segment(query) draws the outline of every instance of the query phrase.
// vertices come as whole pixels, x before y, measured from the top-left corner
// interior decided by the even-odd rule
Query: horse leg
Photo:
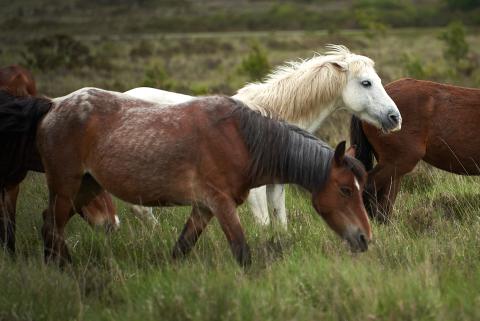
[[[380,214],[378,218],[381,222],[386,223],[388,220],[393,209],[393,206],[397,197],[401,181],[401,177],[392,177],[392,182],[377,192],[378,201],[378,210]]]
[[[132,213],[143,222],[147,222],[155,226],[158,222],[157,218],[153,215],[153,211],[151,207],[146,207],[138,205],[132,205],[131,210],[132,208]]]
[[[178,239],[173,249],[172,253],[173,259],[178,259],[183,257],[190,252],[192,248],[193,248],[202,232],[209,222],[214,215],[207,208],[201,207],[197,205],[193,205],[191,214],[185,225],[183,230]]]
[[[107,231],[117,230],[120,222],[110,194],[103,189],[95,180],[91,175],[85,175],[82,180],[81,186],[75,198],[74,207],[77,212],[92,226],[97,226],[104,225]]]
[[[1,191],[0,204],[0,241],[3,247],[7,249],[11,254],[15,254],[15,233],[16,225],[15,221],[16,207],[16,203],[19,191],[19,185],[15,186]]]
[[[274,217],[276,217],[280,223],[280,224],[286,231],[287,227],[287,216],[285,204],[285,190],[284,185],[280,184],[276,184],[272,185],[267,185],[266,189],[267,191],[267,196],[269,205],[273,208]]]
[[[247,201],[248,199],[249,206],[252,212],[257,223],[264,226],[270,224],[270,220],[269,216],[267,199],[266,194],[266,186],[262,186],[257,188],[251,189]]]
[[[407,173],[411,171],[416,165],[420,159],[404,159],[400,167],[392,164],[378,164],[374,170],[369,175],[368,191],[376,197],[370,204],[374,203],[372,207],[372,216],[382,222],[386,222],[390,215],[397,195],[399,190],[401,178]]]
[[[56,261],[62,266],[72,261],[67,246],[64,239],[64,230],[67,223],[74,213],[74,205],[80,206],[89,200],[88,194],[84,199],[85,191],[89,189],[84,186],[82,188],[82,183],[88,185],[89,182],[84,179],[84,175],[79,172],[80,168],[76,168],[62,168],[61,173],[55,172],[55,168],[51,171],[46,171],[49,190],[49,205],[47,209],[44,213],[44,223],[42,229],[42,234],[44,242],[44,253],[46,261]],[[71,166],[75,164],[70,163]]]
[[[224,233],[230,245],[231,250],[238,263],[243,267],[247,267],[251,265],[251,255],[250,250],[245,238],[244,232],[237,213],[235,203],[232,201],[226,199],[220,202],[217,198],[217,202],[212,211],[217,218]]]
[[[44,242],[44,253],[46,262],[53,261],[57,261],[62,266],[71,261],[71,257],[68,251],[64,238],[64,230],[66,225],[73,214],[72,202],[71,197],[64,195],[50,193],[49,207],[44,213],[44,223],[42,229],[42,234]]]

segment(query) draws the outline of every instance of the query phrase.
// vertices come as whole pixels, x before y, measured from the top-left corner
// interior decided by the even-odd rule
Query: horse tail
[[[373,148],[367,138],[363,130],[362,126],[362,122],[357,116],[352,116],[351,120],[350,129],[350,137],[351,145],[355,145],[356,149],[356,158],[362,162],[368,172],[373,168]]]
[[[35,97],[17,97],[5,91],[0,91],[0,188],[4,187],[9,184],[17,184],[23,179],[29,169],[29,163],[38,153],[35,139],[38,124],[45,114],[51,109],[52,103],[50,99]]]

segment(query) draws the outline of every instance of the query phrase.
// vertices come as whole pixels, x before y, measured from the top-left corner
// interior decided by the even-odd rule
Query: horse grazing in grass
[[[252,261],[236,209],[246,198],[251,188],[271,183],[292,183],[301,185],[312,193],[312,205],[334,231],[347,240],[354,251],[365,251],[372,234],[361,196],[367,174],[359,161],[345,153],[345,143],[339,144],[335,151],[308,133],[294,126],[265,117],[251,110],[238,101],[224,97],[210,97],[160,109],[157,104],[134,98],[128,95],[91,88],[84,88],[64,97],[53,100],[51,110],[40,123],[37,136],[38,146],[45,168],[49,189],[49,205],[44,217],[43,233],[46,258],[54,258],[64,262],[70,258],[64,239],[64,230],[72,210],[72,199],[89,191],[96,184],[95,190],[105,189],[127,202],[151,206],[192,205],[192,212],[173,250],[174,259],[181,257],[189,252],[213,216],[218,219],[237,261],[244,267]],[[90,187],[86,187],[82,179],[86,174],[91,178]]]
[[[395,104],[385,91],[377,74],[374,69],[374,63],[370,58],[352,53],[344,46],[329,45],[330,51],[323,55],[319,55],[307,60],[296,62],[291,62],[287,65],[277,68],[274,72],[267,76],[265,82],[249,84],[240,90],[232,97],[245,103],[251,108],[267,115],[272,115],[296,125],[311,133],[315,132],[326,118],[337,109],[345,108],[362,119],[386,132],[399,130],[401,126],[401,116]],[[261,224],[269,224],[268,202],[273,208],[274,216],[278,218],[282,226],[287,227],[287,220],[285,202],[285,192],[282,185],[275,184],[260,187],[251,191],[248,200],[255,218]],[[189,101],[195,97],[151,88],[142,87],[126,91],[128,95],[162,104],[179,103]],[[141,208],[136,207],[136,212],[142,212]]]
[[[25,97],[17,97],[23,90],[14,90],[12,83],[5,85],[0,82],[0,87],[8,88],[8,92],[0,89],[0,211],[0,246],[5,247],[13,254],[15,250],[16,205],[19,192],[19,186],[26,176],[28,171],[43,172],[43,165],[37,150],[35,142],[37,123],[50,109],[50,100],[43,98],[33,100],[27,96],[36,92],[28,91]],[[81,215],[90,225],[103,225],[110,229],[118,227],[119,221],[111,197],[108,193],[104,192],[78,210]],[[18,88],[36,88],[29,81],[26,85]],[[34,78],[26,78],[32,81]],[[4,73],[0,69],[0,74]],[[18,81],[15,86],[19,85]]]
[[[19,96],[36,96],[37,94],[36,84],[32,74],[31,74],[29,70],[17,65],[12,65],[6,67],[0,68],[0,89],[6,90],[14,95]]]
[[[417,163],[422,160],[440,169],[462,175],[480,175],[480,136],[478,132],[478,122],[480,118],[480,90],[412,79],[401,79],[386,85],[386,90],[396,103],[403,117],[403,128],[400,132],[386,135],[367,123],[360,120],[356,117],[352,117],[351,130],[351,142],[357,146],[357,156],[370,172],[367,186],[364,194],[365,202],[372,216],[384,221],[388,219],[400,186],[401,177],[413,170]],[[373,168],[373,155],[377,160],[377,164]]]

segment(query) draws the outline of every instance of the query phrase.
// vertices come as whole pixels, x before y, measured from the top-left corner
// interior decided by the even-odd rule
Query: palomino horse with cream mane
[[[10,66],[0,69],[0,147],[1,154],[0,159],[0,247],[6,247],[12,255],[15,251],[16,205],[21,183],[24,179],[28,171],[43,172],[43,166],[36,148],[35,139],[36,123],[48,110],[50,105],[48,99],[37,99],[34,104],[30,99],[21,98],[27,96],[33,96],[37,94],[35,81],[31,73],[24,68],[17,66]],[[110,195],[105,191],[79,210],[80,215],[92,226],[103,225],[109,230],[118,227],[119,220]]]
[[[86,190],[81,178],[88,174],[97,191],[103,188],[127,202],[152,206],[192,205],[192,212],[173,250],[174,257],[178,258],[189,252],[213,216],[218,219],[237,261],[244,266],[251,263],[250,253],[236,209],[246,198],[251,188],[271,183],[297,183],[311,192],[313,206],[332,229],[348,242],[354,251],[366,251],[371,235],[370,225],[361,197],[366,175],[361,163],[351,156],[355,150],[345,151],[345,143],[339,144],[335,151],[308,133],[294,126],[268,118],[244,106],[241,102],[225,97],[209,97],[163,108],[158,105],[123,94],[92,88],[85,88],[64,97],[53,100],[51,110],[39,124],[37,142],[45,168],[49,190],[49,205],[44,218],[43,234],[46,258],[58,258],[62,262],[70,258],[64,239],[64,229],[71,215],[72,203],[78,193]]]
[[[401,132],[385,135],[369,124],[353,116],[351,126],[351,142],[357,146],[358,157],[369,171],[368,186],[364,195],[365,204],[369,209],[371,215],[382,221],[388,221],[399,189],[402,177],[412,171],[418,162],[422,160],[440,169],[450,172],[463,175],[480,175],[480,137],[477,123],[480,119],[480,89],[460,87],[428,81],[417,80],[408,78],[395,81],[385,86],[387,92],[394,100],[398,106],[404,118],[404,125]],[[373,167],[373,155],[378,163]]]
[[[329,45],[330,51],[323,55],[317,55],[310,59],[297,62],[292,62],[285,66],[278,67],[274,72],[267,76],[264,82],[249,84],[240,90],[232,97],[243,102],[253,109],[265,114],[272,115],[296,125],[312,133],[316,131],[327,117],[337,109],[345,108],[361,119],[386,132],[399,130],[401,126],[401,116],[395,104],[385,91],[377,74],[374,69],[374,63],[370,58],[352,53],[345,46]],[[282,185],[267,185],[251,191],[248,200],[254,215],[258,222],[262,224],[269,224],[268,203],[272,204],[275,215],[285,228],[287,224],[285,204],[285,192]],[[131,96],[163,104],[179,103],[191,100],[195,97],[151,88],[137,88],[126,92]],[[136,212],[142,212],[141,207],[135,207]],[[142,210],[148,215],[149,210]]]

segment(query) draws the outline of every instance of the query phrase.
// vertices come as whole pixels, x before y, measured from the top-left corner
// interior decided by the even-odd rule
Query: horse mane
[[[347,47],[340,45],[327,45],[328,51],[323,54],[316,53],[311,59],[288,62],[284,65],[278,67],[261,82],[251,83],[240,89],[233,98],[241,100],[254,109],[264,113],[272,113],[289,122],[298,122],[304,120],[311,120],[318,116],[319,110],[332,103],[341,93],[347,82],[347,72],[357,74],[367,66],[373,66],[374,62],[370,58],[352,53]]]
[[[0,157],[0,188],[10,184],[16,183],[24,177],[26,173],[29,161],[35,156],[36,151],[35,138],[37,126],[42,117],[50,110],[52,104],[50,100],[45,98],[31,97],[18,97],[4,90],[0,90],[0,148],[1,152]]]
[[[245,105],[241,101],[236,101],[236,106],[232,113],[235,118],[252,158],[249,170],[249,175],[252,182],[263,177],[269,177],[276,178],[281,182],[295,183],[313,192],[323,187],[328,177],[334,154],[334,150],[321,140],[297,126],[262,115],[259,111],[255,111]],[[358,178],[362,178],[365,172],[361,163],[353,157],[344,156],[345,164]]]

